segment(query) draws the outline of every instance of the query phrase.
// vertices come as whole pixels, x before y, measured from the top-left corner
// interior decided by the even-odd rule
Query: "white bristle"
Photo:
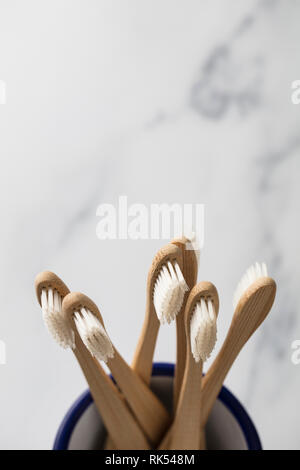
[[[191,350],[194,358],[196,362],[202,361],[203,362],[208,359],[216,343],[217,335],[216,315],[213,303],[209,298],[206,302],[202,297],[196,305],[191,319],[190,328]]]
[[[112,344],[104,328],[101,324],[99,320],[89,310],[85,308],[81,308],[79,312],[75,312],[75,323],[79,334],[82,340],[86,347],[89,351],[98,361],[102,361],[107,362],[108,358],[112,358],[114,356],[114,352]]]
[[[62,298],[60,294],[55,290],[51,288],[47,289],[43,288],[41,294],[41,299],[42,309],[44,321],[49,331],[58,344],[64,348],[68,348],[69,347],[74,348],[74,334],[70,327],[66,322],[62,315]]]
[[[158,318],[161,323],[169,323],[173,320],[179,312],[182,306],[185,294],[188,288],[177,261],[173,265],[169,260],[167,264],[162,266],[154,286],[153,301]]]
[[[235,309],[240,299],[243,294],[250,286],[252,284],[259,278],[268,276],[267,268],[265,263],[259,263],[257,262],[249,268],[248,268],[246,272],[241,279],[235,291],[233,298],[233,304]]]

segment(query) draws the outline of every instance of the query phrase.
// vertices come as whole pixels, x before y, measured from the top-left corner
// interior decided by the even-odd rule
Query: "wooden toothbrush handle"
[[[237,342],[232,341],[231,335],[228,335],[221,349],[202,381],[201,394],[201,406],[202,410],[201,425],[204,430],[209,416],[227,375],[231,367],[239,353],[242,346]]]
[[[122,398],[116,387],[104,371],[99,363],[92,357],[83,344],[76,333],[76,346],[74,353],[88,383],[96,406],[103,420],[103,422],[110,436],[118,449],[129,450],[137,449],[144,450],[151,449],[146,438],[125,402]]]
[[[158,450],[166,450],[170,449],[171,440],[172,436],[172,425],[171,425],[165,434],[160,444],[159,445]]]
[[[150,298],[150,295],[147,300],[146,313],[143,326],[133,359],[132,368],[144,383],[145,385],[149,386],[152,374],[153,357],[155,346],[160,324]],[[105,444],[105,450],[114,450],[118,447],[114,443],[112,438],[109,435]]]
[[[206,436],[205,429],[206,428],[201,428],[200,435],[201,433],[200,438],[200,445],[199,449],[202,450],[207,450]]]
[[[148,278],[146,312],[142,329],[134,355],[132,363],[132,369],[146,386],[149,388],[152,374],[153,359],[156,342],[160,325],[160,323],[157,317],[153,303],[152,296],[152,285]],[[116,447],[110,435],[108,437],[105,445],[105,449],[110,450],[114,450]]]
[[[144,322],[132,363],[132,368],[145,384],[149,386],[152,374],[153,359],[156,342],[160,324],[155,311],[152,301],[151,294],[149,294],[147,300],[146,313]]]
[[[169,414],[164,406],[158,398],[135,372],[125,361],[115,348],[114,353],[114,357],[108,360],[107,364],[122,393],[140,426],[150,442],[154,445],[158,443],[170,422],[170,418]]]
[[[237,306],[227,335],[223,345],[220,351],[205,377],[203,381],[202,394],[202,405],[203,409],[202,422],[204,428],[209,415],[227,374],[241,350],[267,316],[273,304],[276,291],[276,285],[273,279],[265,277],[258,280],[249,287],[247,291],[247,295],[244,295]]]
[[[184,321],[183,310],[176,316],[176,363],[174,372],[173,387],[173,411],[175,415],[175,413],[178,402],[184,374],[185,369],[186,355],[186,338]],[[183,304],[183,309],[185,306],[185,301]]]
[[[184,312],[187,299],[189,292],[186,292],[181,310],[176,318],[176,363],[173,386],[173,409],[176,410],[185,371],[186,355],[186,338],[184,320]],[[190,291],[193,288],[197,281],[198,269],[198,262],[196,254],[193,249],[187,249],[188,241],[186,237],[180,237],[182,238],[172,240],[172,243],[181,249],[183,262],[182,273]]]
[[[190,352],[188,354],[187,359],[187,363],[184,376],[175,416],[172,427],[172,431],[169,449],[174,450],[200,450],[201,430],[201,392],[202,372],[203,362],[196,363]]]

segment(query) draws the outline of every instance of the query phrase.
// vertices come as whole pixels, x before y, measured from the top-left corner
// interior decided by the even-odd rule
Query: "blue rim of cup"
[[[232,393],[224,386],[223,386],[218,397],[221,402],[226,406],[233,415],[238,423],[242,431],[247,444],[248,450],[262,450],[261,442],[255,427],[250,417],[242,405]],[[89,390],[83,392],[68,411],[63,420],[58,430],[53,447],[53,450],[68,450],[69,443],[73,432],[79,420],[88,407],[93,401],[92,397]],[[152,375],[155,376],[174,376],[174,364],[168,363],[154,363]]]

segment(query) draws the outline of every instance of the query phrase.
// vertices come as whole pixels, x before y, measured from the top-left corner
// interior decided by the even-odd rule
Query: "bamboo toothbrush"
[[[187,352],[185,370],[179,398],[175,416],[173,423],[160,447],[162,449],[183,450],[195,450],[200,449],[201,439],[201,388],[203,364],[209,357],[216,343],[216,323],[219,307],[219,300],[217,291],[214,285],[209,282],[200,282],[193,288],[188,297],[184,314],[184,319],[186,335],[186,346]]]
[[[238,285],[234,297],[234,313],[230,328],[223,345],[215,360],[209,369],[202,382],[202,391],[201,395],[202,411],[201,425],[203,433],[210,413],[224,381],[232,365],[243,347],[249,339],[265,319],[269,312],[274,302],[276,291],[276,283],[272,278],[268,277],[266,265],[257,263],[249,268]]]
[[[128,365],[120,355],[111,342],[108,354],[108,337],[104,325],[102,317],[96,305],[87,297],[80,293],[70,293],[63,299],[62,310],[64,315],[69,319],[72,330],[76,330],[92,356],[99,360],[102,360],[103,354],[103,347],[107,348],[105,356],[107,365],[111,371],[116,382],[140,426],[143,431],[150,442],[154,446],[158,443],[170,422],[170,416],[158,398],[142,380]],[[112,441],[116,445],[113,435],[111,434]]]
[[[178,331],[181,331],[181,323],[179,326],[177,318],[184,316],[181,314],[176,314],[184,308],[187,288],[191,287],[195,284],[197,275],[197,260],[195,263],[195,254],[191,251],[185,252],[186,238],[176,240],[160,249],[153,261],[148,275],[146,313],[142,330],[132,364],[132,368],[141,378],[145,384],[149,386],[152,373],[153,356],[160,323],[169,322],[176,316],[177,326],[177,362],[176,368],[178,380],[183,374],[184,363],[185,357],[185,344],[182,340],[182,335]],[[112,450],[116,447],[109,438],[105,446],[106,450]],[[156,314],[155,305],[159,313],[160,317]]]
[[[176,316],[176,363],[173,386],[173,409],[175,410],[177,406],[179,396],[184,374],[186,359],[186,343],[185,325],[184,314],[186,303],[189,293],[187,291],[183,300],[180,312]],[[195,251],[192,247],[190,240],[185,237],[174,239],[171,243],[176,245],[182,250],[183,268],[183,276],[190,291],[195,285],[197,281],[198,267],[198,257]]]
[[[102,418],[107,430],[119,449],[129,450],[138,449],[149,449],[150,447],[146,438],[118,390],[97,361],[91,357],[90,353],[84,345],[76,329],[71,329],[69,324],[66,320],[62,313],[62,303],[64,298],[68,295],[69,291],[67,287],[54,273],[48,272],[43,272],[36,277],[35,284],[36,292],[38,300],[42,308],[45,322],[54,338],[60,345],[66,348],[70,347],[73,351],[85,376],[88,383],[96,406]],[[103,340],[102,359],[106,360],[108,356],[112,354],[111,344],[108,338],[103,333]]]
[[[186,282],[187,288],[182,303],[180,311],[176,316],[176,363],[173,386],[173,410],[176,410],[178,399],[183,378],[186,358],[186,342],[184,318],[184,312],[188,294],[188,290],[192,289],[196,283],[198,271],[198,257],[195,250],[188,248],[192,248],[190,240],[186,237],[182,237],[177,239],[172,240],[171,245],[175,245],[181,250],[182,268],[183,276]],[[168,432],[164,441],[165,448],[168,448],[168,439],[172,436]],[[155,336],[153,344],[153,352],[156,338]],[[147,342],[147,336],[143,339]],[[150,356],[149,358],[149,366],[150,364]],[[153,359],[151,356],[151,364]]]
[[[145,383],[149,386],[152,373],[152,365],[155,346],[160,324],[166,322],[170,323],[181,309],[187,288],[186,282],[182,273],[183,267],[183,259],[182,250],[174,244],[167,244],[158,251],[153,261],[148,274],[147,287],[146,313],[141,333],[135,353],[132,365],[133,369]]]

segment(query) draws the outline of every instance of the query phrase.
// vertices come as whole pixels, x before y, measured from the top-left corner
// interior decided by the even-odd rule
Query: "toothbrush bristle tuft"
[[[216,320],[217,318],[214,305],[211,299],[206,300],[202,297],[195,307],[191,318],[190,329],[191,351],[196,362],[200,361],[204,362],[209,358],[217,339],[217,327]]]
[[[74,317],[77,330],[84,344],[91,354],[93,356],[99,361],[107,362],[108,359],[114,357],[114,352],[112,344],[104,328],[100,322],[95,316],[95,315],[86,308],[81,308],[80,311],[75,312]]]
[[[171,323],[179,312],[182,306],[185,294],[187,292],[188,288],[177,261],[174,264],[169,261],[164,265],[163,265],[159,273],[154,286],[153,300],[157,316],[161,323]]]
[[[66,322],[62,314],[62,297],[57,290],[50,288],[43,288],[41,294],[41,302],[44,321],[49,331],[55,340],[61,347],[65,348],[74,348],[74,333]]]
[[[233,304],[235,309],[240,299],[243,294],[250,286],[252,284],[257,280],[262,277],[268,276],[267,267],[265,263],[260,263],[256,262],[255,264],[248,268],[238,284],[233,297]]]

